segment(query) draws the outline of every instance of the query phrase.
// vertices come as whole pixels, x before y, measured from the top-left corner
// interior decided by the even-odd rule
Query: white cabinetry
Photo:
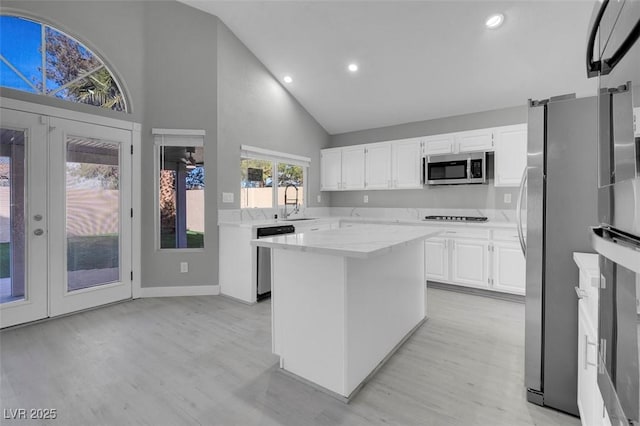
[[[490,229],[486,228],[450,228],[439,238],[432,238],[425,241],[425,274],[428,280],[520,295],[525,295],[526,271],[526,262],[518,243],[515,229],[503,228]]]
[[[485,241],[463,240],[451,239],[451,249],[452,271],[451,280],[457,283],[469,286],[488,289],[488,243]]]
[[[361,145],[342,148],[342,168],[341,172],[342,178],[342,182],[341,189],[352,190],[364,189],[365,185],[365,148]]]
[[[390,188],[392,183],[391,170],[391,143],[385,141],[384,143],[368,144],[365,149],[365,189],[386,189]]]
[[[448,240],[440,238],[433,238],[425,241],[425,274],[428,280],[439,281],[449,281],[449,273],[448,262],[449,258],[448,247]]]
[[[427,137],[423,139],[423,155],[430,155],[449,154],[454,152],[455,134],[451,133],[449,134],[443,134],[432,136]]]
[[[497,187],[515,187],[519,186],[523,173],[527,163],[527,124],[506,126],[495,129],[494,133],[495,143],[495,176],[494,185]]]
[[[494,241],[491,246],[492,262],[492,276],[491,283],[494,289],[505,292],[520,294],[525,295],[526,275],[526,260],[522,253],[519,243],[514,242]]]
[[[398,189],[422,188],[421,177],[421,141],[418,139],[409,139],[407,140],[397,141],[391,144],[392,151],[391,156],[392,188]]]
[[[634,108],[633,114],[633,118],[634,134],[636,137],[640,137],[640,107],[636,108]]]
[[[493,129],[482,129],[480,130],[476,130],[456,133],[455,137],[457,148],[457,152],[463,153],[463,152],[486,151],[493,151]]]
[[[342,183],[342,148],[335,148],[333,149],[326,149],[321,151],[321,190],[337,190],[341,189]]]
[[[597,384],[597,359],[598,353],[597,340],[598,312],[597,314],[599,278],[598,255],[585,253],[574,253],[574,259],[580,270],[579,285],[576,289],[579,297],[578,304],[578,377],[577,400],[582,426],[602,426],[610,423],[605,411],[603,400]]]

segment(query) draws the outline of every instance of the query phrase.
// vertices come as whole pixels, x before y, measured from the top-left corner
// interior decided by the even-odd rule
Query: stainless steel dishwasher
[[[264,247],[257,247],[257,300],[260,301],[271,296],[271,249]],[[295,227],[292,225],[280,225],[276,226],[257,228],[257,239],[286,234],[290,234],[295,233]]]

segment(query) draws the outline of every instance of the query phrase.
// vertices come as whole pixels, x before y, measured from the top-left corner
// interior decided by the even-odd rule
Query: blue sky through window
[[[0,53],[33,84],[37,85],[42,83],[42,58],[40,49],[41,45],[41,25],[32,21],[12,16],[0,16]],[[34,91],[24,81],[4,64],[0,70],[0,82],[2,86],[23,90]]]

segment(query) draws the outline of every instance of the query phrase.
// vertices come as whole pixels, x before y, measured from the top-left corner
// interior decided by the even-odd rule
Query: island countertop
[[[302,251],[331,255],[359,258],[368,258],[390,252],[396,247],[410,244],[439,235],[442,231],[424,228],[398,225],[371,225],[354,228],[345,228],[315,232],[306,232],[294,234],[289,234],[252,240],[251,244],[255,246]]]

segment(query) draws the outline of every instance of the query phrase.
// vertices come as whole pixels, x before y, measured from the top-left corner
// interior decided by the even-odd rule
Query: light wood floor
[[[162,425],[278,425],[295,426],[318,425],[579,425],[579,419],[526,403],[523,384],[524,304],[434,289],[427,291],[430,320],[418,331],[362,390],[348,406],[277,371],[277,358],[270,353],[270,302],[248,306],[217,296],[141,299],[0,333],[0,408],[57,408],[58,419],[48,423],[64,425],[114,425],[137,424]]]

